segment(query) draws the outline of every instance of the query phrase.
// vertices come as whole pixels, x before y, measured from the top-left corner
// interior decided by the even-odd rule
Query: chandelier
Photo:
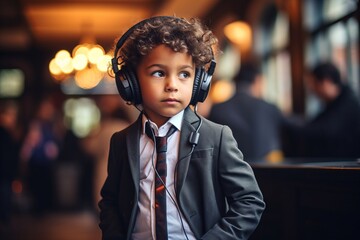
[[[90,89],[94,88],[103,80],[109,79],[107,74],[111,60],[111,56],[105,53],[104,48],[98,44],[84,43],[76,46],[71,53],[68,51],[63,49],[58,51],[53,59],[52,58],[49,64],[49,70],[52,76],[56,81],[61,83],[67,81],[74,80],[75,84],[82,89]]]

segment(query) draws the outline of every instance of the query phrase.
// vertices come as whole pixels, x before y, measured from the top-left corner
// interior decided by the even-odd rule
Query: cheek
[[[182,89],[183,95],[184,97],[190,100],[192,96],[193,90],[193,81],[192,81],[188,83],[183,86],[183,91]]]
[[[144,85],[140,85],[141,93],[143,101],[144,100],[151,101],[152,98],[153,100],[156,95],[157,97],[157,91],[159,91],[159,89],[151,86],[150,84],[146,84]]]
[[[154,91],[157,89],[152,86],[151,81],[148,77],[138,72],[138,82],[141,93],[143,99],[147,97],[147,96],[151,96],[155,94]]]
[[[188,88],[187,92],[186,96],[187,96],[188,99],[189,97],[189,101],[192,97],[193,93],[193,85],[192,85]]]

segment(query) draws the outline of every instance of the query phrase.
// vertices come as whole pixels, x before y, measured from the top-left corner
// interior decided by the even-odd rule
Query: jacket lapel
[[[191,156],[190,154],[192,149],[192,145],[189,141],[191,133],[195,132],[197,127],[199,123],[199,119],[192,110],[188,106],[185,110],[182,124],[179,151],[178,165],[177,172],[176,192],[177,196],[179,196],[187,174]]]
[[[139,190],[140,172],[140,155],[139,153],[140,135],[142,127],[141,124],[142,123],[141,118],[141,113],[140,115],[136,122],[129,128],[129,132],[126,136],[126,141],[128,153],[128,159],[131,173],[132,179],[134,182],[135,189],[135,193],[137,194]]]

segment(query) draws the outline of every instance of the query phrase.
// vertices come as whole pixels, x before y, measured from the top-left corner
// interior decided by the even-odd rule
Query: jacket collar
[[[178,166],[175,174],[177,174],[176,190],[177,196],[179,196],[187,174],[192,152],[192,144],[189,142],[191,134],[196,131],[199,123],[199,119],[189,107],[185,109],[182,125],[181,135],[180,140],[178,162]]]

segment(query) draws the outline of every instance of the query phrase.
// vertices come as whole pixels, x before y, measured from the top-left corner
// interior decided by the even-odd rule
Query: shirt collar
[[[181,129],[182,121],[184,113],[184,110],[183,110],[181,111],[172,117],[163,125],[159,127],[153,122],[144,115],[146,114],[142,114],[142,124],[143,128],[142,130],[143,134],[147,134],[145,132],[145,124],[148,120],[150,123],[150,124],[154,130],[157,136],[160,128],[165,128],[167,133],[168,128],[169,130],[172,124],[174,126],[180,131]]]

